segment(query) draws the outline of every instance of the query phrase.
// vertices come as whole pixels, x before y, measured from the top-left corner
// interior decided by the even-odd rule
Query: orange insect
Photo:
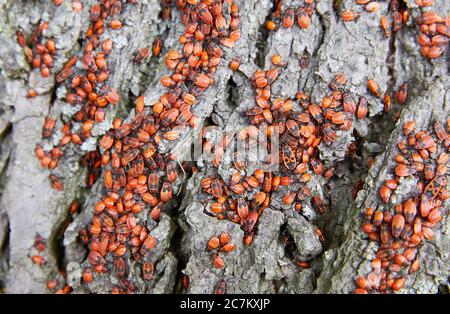
[[[295,13],[294,13],[293,9],[290,8],[286,10],[283,16],[282,23],[284,28],[292,28],[292,27],[294,23],[294,17]]]
[[[369,90],[378,97],[381,97],[381,94],[379,86],[377,82],[376,83],[373,79],[369,79],[367,83]]]
[[[163,42],[160,37],[156,37],[152,45],[152,52],[155,57],[160,55],[163,46]]]
[[[406,83],[402,83],[399,88],[395,94],[395,96],[397,103],[402,104],[404,104],[405,103],[407,99],[407,95],[408,83],[404,82]]]
[[[303,8],[299,8],[299,9],[297,12],[297,22],[299,26],[301,29],[305,29],[309,28],[311,21],[309,16],[305,11]]]
[[[353,11],[349,10],[341,13],[341,17],[343,21],[352,21],[357,19],[360,15]]]

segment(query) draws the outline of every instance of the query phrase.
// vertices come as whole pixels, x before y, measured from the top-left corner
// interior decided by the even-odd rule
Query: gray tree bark
[[[397,141],[401,136],[404,121],[415,120],[418,128],[426,128],[436,120],[450,117],[450,90],[447,56],[431,61],[422,58],[416,38],[419,29],[412,22],[421,12],[413,2],[407,4],[412,17],[401,31],[387,39],[379,27],[380,16],[388,14],[388,3],[380,2],[376,13],[363,13],[357,21],[345,23],[338,16],[346,9],[362,10],[353,0],[338,2],[318,0],[309,29],[281,29],[267,34],[263,24],[274,11],[272,0],[235,0],[239,8],[241,37],[234,48],[228,49],[214,77],[214,84],[201,97],[193,111],[200,117],[211,119],[221,130],[230,131],[245,123],[245,111],[254,106],[254,93],[250,79],[256,69],[269,69],[271,55],[280,54],[287,63],[272,87],[274,97],[294,97],[297,91],[303,91],[317,101],[329,92],[329,83],[337,73],[344,73],[349,79],[349,89],[354,95],[367,97],[370,117],[355,123],[354,130],[342,134],[341,139],[330,147],[321,147],[321,160],[336,167],[336,176],[328,182],[314,174],[310,184],[313,192],[329,200],[330,210],[322,215],[315,214],[311,205],[305,204],[301,215],[280,202],[286,191],[295,190],[295,186],[283,188],[272,195],[271,205],[261,216],[253,243],[250,247],[242,246],[243,231],[230,221],[221,221],[203,214],[200,180],[214,171],[206,165],[189,178],[180,178],[177,183],[183,192],[176,197],[169,215],[164,213],[157,227],[149,226],[150,234],[157,238],[155,279],[146,284],[130,264],[129,280],[136,284],[138,293],[212,293],[219,281],[226,280],[228,293],[349,293],[355,288],[354,278],[369,271],[376,248],[360,229],[362,211],[377,201],[378,190],[392,170]],[[15,32],[18,27],[29,33],[40,18],[51,21],[46,36],[55,38],[58,51],[54,71],[58,72],[69,58],[81,49],[80,41],[89,23],[89,9],[94,0],[84,0],[82,13],[75,13],[69,0],[57,7],[50,1],[24,1],[0,0],[0,285],[6,293],[49,293],[46,283],[55,277],[62,286],[61,268],[67,272],[67,283],[77,293],[108,293],[119,280],[112,275],[97,275],[91,284],[81,284],[82,269],[86,263],[86,251],[77,239],[78,233],[92,218],[94,205],[102,194],[102,182],[97,182],[91,190],[85,185],[87,172],[78,162],[83,153],[94,149],[98,138],[108,130],[114,117],[134,115],[130,105],[138,95],[145,95],[149,106],[165,91],[158,81],[168,73],[161,56],[140,65],[133,62],[135,52],[145,46],[150,46],[157,36],[164,38],[164,53],[172,49],[181,50],[178,39],[185,29],[175,8],[170,21],[162,21],[160,0],[142,0],[136,5],[126,5],[121,16],[124,27],[117,31],[106,28],[102,38],[111,38],[115,47],[108,59],[112,72],[107,82],[121,93],[121,103],[108,111],[106,121],[93,127],[93,138],[77,149],[68,150],[58,165],[58,171],[65,179],[63,192],[54,192],[48,180],[49,171],[41,168],[34,154],[35,145],[42,141],[41,129],[46,116],[71,115],[70,109],[64,100],[64,87],[57,87],[54,76],[44,79],[26,63],[22,49],[16,42]],[[450,222],[445,217],[433,242],[427,242],[418,250],[423,269],[408,277],[403,293],[435,293],[449,286]],[[383,114],[383,101],[367,93],[367,79],[375,78],[382,90],[392,94],[402,82],[409,81],[408,101],[406,105],[394,108],[401,116],[395,121],[394,113]],[[235,251],[225,256],[226,267],[221,270],[212,267],[210,254],[204,247],[210,237],[227,231],[238,246]],[[47,262],[42,268],[33,264],[29,256],[36,254],[33,244],[37,234],[47,239],[48,247],[43,254]],[[83,200],[80,213],[61,236],[60,228],[68,216],[68,207],[74,199]],[[176,151],[183,155],[192,145],[192,133],[200,129],[187,131],[177,143]],[[393,199],[402,200],[415,183],[404,180]],[[349,144],[356,139],[360,144],[360,154],[352,161],[346,154]],[[351,196],[354,182],[361,178],[364,184],[355,201]],[[435,12],[448,12],[450,7],[447,1],[436,1]],[[282,238],[287,233],[294,241],[294,253],[288,251]],[[235,56],[241,59],[239,70],[233,73],[227,66]],[[311,268],[303,269],[295,265],[296,260],[309,260]],[[181,284],[182,273],[190,277],[190,286],[186,291]],[[40,94],[31,100],[25,96],[30,86]],[[285,0],[283,7],[302,5],[303,1]],[[299,68],[299,59],[309,58],[309,67]],[[318,225],[326,240],[322,243],[314,231]],[[375,157],[373,167],[367,168],[367,160]],[[226,176],[230,170],[222,167],[218,172]],[[168,151],[171,147],[166,143],[160,149]]]

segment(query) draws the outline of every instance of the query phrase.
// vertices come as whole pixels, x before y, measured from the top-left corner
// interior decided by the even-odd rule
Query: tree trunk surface
[[[310,201],[304,203],[301,215],[280,201],[287,191],[296,191],[297,185],[282,187],[272,194],[270,207],[261,214],[251,247],[242,245],[243,231],[238,224],[205,215],[200,183],[202,178],[217,173],[216,169],[200,162],[198,172],[182,176],[176,181],[173,200],[156,225],[146,225],[159,243],[151,254],[156,266],[152,281],[143,281],[132,259],[128,259],[129,280],[134,283],[137,293],[213,293],[218,283],[225,280],[228,293],[351,293],[355,288],[355,277],[368,274],[378,246],[361,231],[362,214],[367,207],[381,206],[377,191],[391,175],[398,142],[403,136],[403,123],[414,119],[417,129],[428,129],[437,120],[446,122],[450,115],[450,85],[447,55],[431,61],[422,57],[417,39],[418,27],[412,22],[422,11],[412,0],[407,3],[411,17],[402,30],[386,38],[379,26],[380,16],[388,15],[389,3],[379,2],[378,12],[361,14],[357,21],[345,23],[339,18],[343,10],[362,10],[353,0],[333,1],[318,0],[307,31],[297,27],[267,32],[263,26],[275,11],[272,0],[234,0],[239,8],[241,37],[233,48],[227,48],[214,76],[214,82],[199,99],[192,112],[224,131],[234,131],[246,124],[245,111],[255,106],[252,76],[257,69],[270,69],[272,55],[279,54],[286,63],[272,87],[272,99],[293,97],[300,90],[316,101],[330,93],[329,84],[337,73],[345,73],[349,92],[359,97],[365,96],[369,103],[369,116],[364,120],[355,120],[353,129],[342,133],[338,141],[329,146],[320,145],[320,158],[327,167],[335,166],[335,175],[330,181],[313,174],[309,184],[313,195],[321,195],[328,205],[323,215],[316,214]],[[75,112],[65,101],[66,86],[56,84],[55,75],[44,78],[27,63],[23,50],[17,43],[15,31],[19,28],[29,35],[41,18],[50,22],[44,37],[56,39],[57,51],[53,73],[58,73],[71,56],[80,53],[89,23],[89,10],[94,0],[82,0],[82,12],[74,12],[69,0],[57,7],[50,1],[24,1],[0,0],[0,288],[7,293],[49,293],[47,281],[57,279],[61,288],[65,280],[75,293],[108,293],[120,282],[115,275],[94,274],[95,281],[88,284],[82,283],[82,271],[88,264],[86,247],[78,240],[78,233],[92,219],[95,204],[104,193],[103,180],[98,180],[92,188],[86,185],[87,169],[78,162],[83,154],[96,148],[97,140],[110,128],[114,117],[126,118],[134,115],[133,103],[137,96],[145,95],[147,107],[156,102],[165,91],[159,80],[170,73],[164,63],[164,54],[170,50],[183,50],[178,38],[185,30],[178,10],[173,7],[171,20],[164,21],[161,16],[161,2],[156,0],[139,0],[137,4],[125,4],[120,16],[123,26],[119,31],[105,27],[101,38],[111,38],[114,48],[108,58],[110,73],[107,83],[120,93],[120,104],[108,108],[105,121],[94,126],[91,138],[79,147],[69,147],[53,172],[64,178],[64,190],[58,193],[50,186],[48,169],[41,168],[34,152],[36,144],[42,142],[42,126],[47,115],[67,117]],[[422,266],[419,271],[408,276],[402,293],[435,293],[448,290],[450,242],[450,224],[445,212],[432,241],[425,241],[418,253]],[[404,81],[409,83],[407,104],[401,106],[395,105],[390,113],[383,112],[383,101],[367,91],[367,80],[372,78],[377,81],[382,91],[393,93]],[[220,270],[212,266],[210,252],[205,249],[209,238],[227,231],[238,247],[223,257],[227,266]],[[162,152],[172,149],[182,158],[194,143],[192,134],[200,132],[200,128],[187,130],[175,144],[162,143],[159,148]],[[162,54],[140,64],[132,61],[136,52],[144,46],[150,46],[158,36],[165,42]],[[391,200],[391,205],[406,199],[418,182],[402,179]],[[32,263],[30,256],[37,254],[34,244],[37,234],[47,240],[47,249],[41,254],[47,262],[42,268]],[[76,198],[81,204],[80,213],[68,224],[68,208]],[[445,16],[450,10],[449,1],[436,1],[432,9]],[[359,142],[357,157],[350,159],[347,154],[350,143]],[[352,199],[352,189],[358,178],[364,183],[356,198]],[[240,68],[233,72],[227,65],[234,58],[240,58]],[[282,8],[301,6],[305,2],[285,0]],[[224,166],[217,172],[223,177],[230,176],[231,169]],[[294,250],[289,250],[284,240],[286,235],[294,242]],[[296,261],[309,261],[311,268],[303,268],[296,265]],[[37,91],[38,97],[26,98],[29,87]],[[183,274],[191,281],[187,290],[182,287]],[[317,226],[323,231],[324,241],[320,241],[315,231]],[[298,62],[308,59],[308,66],[300,67]],[[62,278],[60,270],[66,271],[67,279]],[[366,165],[372,157],[374,161],[370,168]],[[63,125],[59,119],[55,130]],[[448,208],[448,199],[442,208]]]

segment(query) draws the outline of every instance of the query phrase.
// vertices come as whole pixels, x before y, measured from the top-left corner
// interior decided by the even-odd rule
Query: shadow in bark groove
[[[6,226],[5,227],[5,233],[3,241],[0,244],[0,292],[3,292],[3,288],[4,290],[6,286],[6,276],[9,266],[9,246],[10,230],[9,221],[8,221]],[[7,219],[6,214],[5,215],[5,219]]]

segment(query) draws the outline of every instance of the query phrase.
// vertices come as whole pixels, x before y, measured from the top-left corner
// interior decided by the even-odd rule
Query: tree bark
[[[411,17],[403,29],[387,38],[379,27],[380,16],[388,14],[389,4],[381,1],[376,13],[363,13],[356,22],[343,22],[339,14],[345,10],[362,11],[353,0],[333,1],[317,0],[309,29],[292,28],[266,32],[264,24],[274,11],[273,2],[268,0],[234,0],[239,8],[241,37],[233,49],[228,47],[214,77],[214,83],[200,98],[192,112],[224,131],[233,131],[246,123],[245,111],[255,105],[251,78],[256,69],[270,69],[272,55],[279,54],[286,63],[272,87],[272,99],[294,97],[299,90],[309,95],[314,102],[329,94],[329,84],[338,72],[348,76],[348,89],[354,95],[369,100],[369,118],[355,121],[353,130],[342,133],[340,139],[330,146],[321,144],[320,157],[327,167],[336,167],[335,176],[329,181],[313,174],[310,185],[312,192],[327,200],[329,210],[317,216],[310,201],[305,203],[301,215],[284,205],[281,200],[287,191],[295,191],[299,186],[283,187],[272,195],[271,205],[260,218],[253,244],[249,247],[242,245],[243,232],[237,224],[204,215],[200,180],[218,171],[207,165],[199,165],[199,172],[179,178],[176,184],[180,191],[157,225],[148,225],[150,232],[159,242],[152,256],[155,261],[155,278],[149,283],[142,280],[131,263],[129,279],[135,284],[137,293],[212,293],[221,280],[227,282],[227,293],[350,293],[355,289],[354,278],[368,272],[376,247],[361,230],[361,212],[377,203],[378,190],[393,169],[397,141],[401,138],[404,121],[415,120],[418,129],[427,129],[436,120],[446,121],[450,114],[450,86],[448,74],[448,55],[432,61],[422,58],[417,40],[418,28],[412,21],[422,12],[414,3],[407,3]],[[111,73],[107,83],[119,91],[121,98],[120,104],[108,109],[105,122],[94,126],[91,139],[78,148],[69,148],[58,164],[57,173],[65,178],[63,192],[53,191],[48,180],[49,171],[40,167],[34,153],[36,143],[42,142],[41,128],[47,115],[67,117],[74,113],[65,102],[65,87],[56,85],[55,77],[42,78],[38,70],[30,68],[14,34],[18,28],[29,34],[41,18],[50,21],[45,37],[55,39],[58,51],[53,73],[57,73],[72,55],[80,53],[84,36],[89,24],[89,8],[96,1],[82,0],[83,8],[80,13],[73,12],[71,0],[55,7],[51,1],[24,1],[0,0],[0,281],[0,286],[6,293],[50,293],[45,284],[55,277],[62,287],[65,280],[75,293],[109,293],[119,280],[113,275],[94,275],[95,279],[91,284],[82,284],[82,268],[87,265],[86,250],[80,243],[77,233],[92,219],[95,204],[104,192],[101,179],[90,189],[86,184],[87,170],[78,162],[83,154],[96,148],[98,138],[109,129],[114,118],[133,116],[132,104],[137,96],[145,95],[147,107],[154,103],[165,91],[159,82],[162,77],[169,74],[162,57],[152,57],[141,65],[133,62],[134,55],[141,47],[150,46],[158,36],[164,39],[163,55],[170,50],[183,50],[177,38],[185,32],[178,10],[173,8],[171,20],[162,21],[160,0],[141,0],[136,4],[124,4],[121,19],[124,26],[119,30],[105,29],[102,38],[111,38],[114,48],[107,60]],[[426,242],[418,252],[424,268],[408,277],[403,293],[435,293],[448,286],[450,243],[449,239],[450,223],[446,217],[441,223],[433,242]],[[367,80],[375,78],[383,92],[392,93],[402,82],[409,82],[408,102],[387,114],[383,112],[383,101],[367,92]],[[227,231],[238,248],[224,257],[227,266],[221,270],[212,267],[211,255],[205,248],[209,238]],[[175,148],[164,142],[160,151],[173,149],[181,155],[190,150],[194,133],[200,132],[201,127],[184,133]],[[34,241],[37,233],[46,239],[48,247],[42,254],[47,262],[42,268],[33,264],[29,256],[35,255]],[[81,213],[61,232],[68,217],[68,208],[74,199],[81,200]],[[394,200],[404,200],[415,183],[405,180],[396,193]],[[360,143],[358,156],[351,160],[347,154],[349,146],[355,140]],[[450,7],[447,1],[437,1],[434,6],[435,12],[447,12]],[[364,184],[356,199],[352,200],[352,187],[359,178]],[[227,64],[237,56],[242,64],[236,72],[231,71]],[[282,8],[302,6],[303,1],[284,0]],[[183,274],[189,276],[190,284],[187,290],[180,284]],[[309,261],[312,268],[304,269],[294,263],[299,260]],[[294,242],[293,251],[289,250],[284,240],[285,234]],[[36,98],[26,98],[30,86],[39,93]],[[317,225],[322,231],[326,240],[321,242],[315,232]],[[218,173],[225,177],[232,171],[223,166]],[[299,61],[309,60],[307,67],[299,67]],[[375,158],[374,164],[368,169],[368,158]],[[60,270],[67,271],[67,280],[61,276]],[[58,119],[56,129],[63,125]],[[401,116],[396,121],[395,112]]]

